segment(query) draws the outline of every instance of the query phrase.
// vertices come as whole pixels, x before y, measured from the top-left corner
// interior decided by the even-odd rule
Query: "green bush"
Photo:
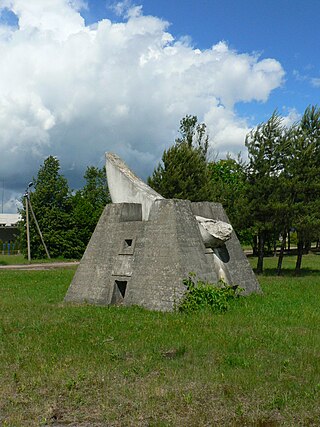
[[[183,280],[184,285],[187,287],[187,291],[178,305],[178,311],[188,313],[205,309],[209,309],[213,312],[224,312],[228,310],[230,306],[230,301],[239,298],[242,289],[237,286],[230,286],[221,280],[216,284],[205,282],[201,280],[196,280],[195,275],[190,273],[189,277]]]

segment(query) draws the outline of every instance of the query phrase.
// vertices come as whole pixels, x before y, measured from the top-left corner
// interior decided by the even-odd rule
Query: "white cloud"
[[[273,59],[261,59],[255,55],[237,53],[222,41],[206,50],[193,49],[187,39],[177,40],[168,32],[168,23],[156,17],[143,15],[140,7],[126,12],[127,19],[119,24],[105,19],[87,28],[80,13],[86,3],[82,1],[53,0],[3,0],[0,7],[7,7],[16,14],[19,20],[19,28],[9,28],[0,24],[0,172],[13,189],[21,189],[35,175],[44,158],[52,153],[59,157],[65,173],[73,179],[73,186],[88,164],[103,164],[104,152],[109,150],[118,153],[142,176],[152,172],[162,153],[174,140],[180,119],[186,114],[196,114],[200,121],[206,121],[218,152],[237,152],[243,148],[244,137],[249,128],[246,121],[236,116],[233,107],[237,102],[266,101],[273,90],[282,84],[284,72],[279,62]]]
[[[132,0],[124,0],[117,2],[113,3],[110,7],[110,9],[114,11],[116,15],[127,18],[140,16],[142,13],[142,6],[137,6],[133,4]]]
[[[67,0],[27,0],[3,0],[3,6],[12,11],[18,17],[20,30],[25,43],[29,34],[32,38],[32,34],[35,36],[38,32],[49,38],[53,37],[62,41],[71,34],[77,32],[84,27],[84,20],[78,12],[81,8],[85,7],[85,3],[80,0],[69,1]],[[21,38],[18,39],[22,42]]]
[[[4,200],[3,207],[1,204],[1,213],[2,211],[5,213],[15,213],[20,209],[22,208],[22,203],[16,198],[16,194],[10,192],[9,194],[5,193],[4,196]]]
[[[297,70],[295,70],[294,69],[293,74],[296,80],[301,82],[306,81],[310,83],[312,87],[319,88],[320,86],[320,78],[318,77],[311,77],[310,75],[302,74]],[[312,66],[310,64],[307,68],[307,70],[313,69],[312,68]]]
[[[286,115],[282,114],[283,119],[282,124],[287,127],[289,128],[291,126],[297,123],[301,118],[301,114],[294,108],[292,108],[288,109],[284,108],[285,111],[283,112],[287,111],[287,113]]]
[[[320,86],[320,78],[311,78],[311,83],[313,87],[319,88]]]

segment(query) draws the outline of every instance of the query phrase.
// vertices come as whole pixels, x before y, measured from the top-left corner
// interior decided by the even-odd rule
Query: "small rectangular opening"
[[[121,245],[119,252],[119,254],[129,255],[133,255],[135,247],[135,238],[127,238],[122,240]]]
[[[122,297],[123,299],[125,296],[127,284],[127,281],[120,281],[116,280],[115,282]]]
[[[127,285],[127,281],[119,280],[115,280],[111,304],[122,304],[125,296]]]
[[[130,247],[132,246],[133,240],[134,239],[125,239],[125,248]]]

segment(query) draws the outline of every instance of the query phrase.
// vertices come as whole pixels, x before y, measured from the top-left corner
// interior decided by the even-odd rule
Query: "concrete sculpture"
[[[113,203],[140,203],[142,207],[142,220],[148,220],[151,207],[156,200],[164,200],[164,198],[158,193],[136,176],[118,156],[112,153],[106,153],[106,169],[108,182],[111,198]],[[206,247],[217,247],[223,245],[223,243],[231,238],[232,228],[230,224],[220,221],[196,216],[201,235],[204,241]]]
[[[221,279],[230,284],[236,284],[243,288],[245,294],[260,292],[260,287],[235,235],[221,204],[205,202],[193,203],[187,200],[165,199],[137,177],[118,156],[107,152],[106,161],[107,180],[113,204],[107,205],[97,225],[65,298],[66,301],[83,302],[106,305],[113,304],[138,305],[157,310],[172,310],[186,290],[182,282],[190,272],[196,273],[197,277],[212,282],[216,282]]]

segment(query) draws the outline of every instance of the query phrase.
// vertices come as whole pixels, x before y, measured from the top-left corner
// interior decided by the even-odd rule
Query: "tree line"
[[[275,111],[266,122],[261,123],[247,134],[245,142],[248,152],[248,161],[243,161],[240,155],[235,159],[228,155],[226,159],[215,161],[208,160],[208,137],[205,124],[198,124],[196,116],[187,116],[180,122],[180,131],[181,137],[176,139],[175,144],[163,153],[162,161],[148,180],[149,185],[167,198],[181,198],[197,201],[205,200],[222,203],[236,232],[242,242],[251,244],[258,258],[256,271],[260,274],[263,270],[263,261],[266,253],[276,249],[278,241],[281,245],[278,261],[278,273],[280,275],[285,248],[290,246],[290,237],[293,231],[297,237],[297,251],[296,272],[300,271],[303,253],[309,250],[313,241],[319,242],[320,234],[320,109],[316,106],[308,106],[300,121],[289,126],[285,126],[283,118]]]
[[[286,126],[282,117],[275,111],[266,122],[261,123],[247,134],[245,142],[248,152],[248,158],[245,162],[239,154],[236,159],[228,155],[225,159],[211,160],[209,153],[209,137],[206,125],[198,122],[197,116],[188,115],[181,119],[178,137],[170,148],[164,151],[161,161],[148,179],[148,184],[166,198],[176,198],[194,201],[210,201],[222,203],[236,232],[243,243],[251,244],[257,257],[257,272],[262,273],[265,254],[279,248],[278,271],[280,275],[284,253],[290,246],[290,239],[293,232],[297,239],[297,251],[296,272],[300,271],[303,253],[309,250],[312,242],[319,241],[320,235],[320,109],[316,106],[308,106],[300,121],[290,126]],[[104,207],[110,200],[104,168],[88,167],[84,175],[85,183],[83,189],[71,192],[66,179],[59,173],[60,166],[57,158],[50,156],[44,162],[34,180],[35,191],[30,194],[30,199],[52,257],[78,258],[82,255]],[[31,221],[31,252],[35,258],[44,257],[44,251],[34,225]],[[22,245],[25,240],[25,228],[22,224]],[[25,207],[21,213],[25,218]]]
[[[85,183],[83,188],[75,192],[71,191],[66,178],[60,172],[60,162],[55,156],[49,156],[40,167],[37,175],[33,180],[34,190],[29,195],[30,201],[47,247],[51,257],[56,258],[77,259],[81,258],[103,210],[106,204],[111,201],[108,190],[105,169],[92,166],[88,167],[84,175]],[[39,259],[46,257],[46,253],[37,230],[35,222],[30,218],[30,245],[32,258]],[[23,207],[20,212],[23,220],[20,224],[20,246],[24,254],[26,254],[26,215],[25,200],[23,200]]]

